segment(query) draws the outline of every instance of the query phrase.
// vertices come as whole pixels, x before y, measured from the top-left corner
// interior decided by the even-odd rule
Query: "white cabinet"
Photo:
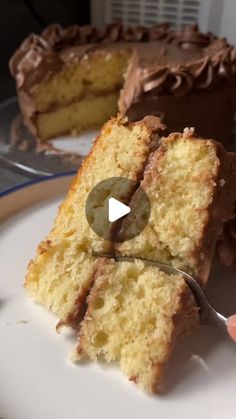
[[[126,25],[134,25],[138,24],[150,26],[158,22],[169,21],[174,29],[179,29],[185,25],[197,22],[202,31],[212,31],[221,36],[226,36],[232,42],[236,43],[236,0],[91,0],[92,23],[98,26],[102,26],[106,23],[114,21],[121,21]]]
[[[158,22],[169,21],[174,29],[179,29],[188,24],[198,22],[202,30],[208,31],[209,27],[215,31],[215,32],[219,30],[220,19],[217,12],[220,12],[222,0],[92,0],[92,23],[100,26],[105,23],[115,21],[122,21],[126,25],[134,25],[139,24],[147,26],[150,26]]]
[[[222,36],[227,37],[229,41],[235,44],[236,44],[236,0],[223,0],[224,5],[223,3],[221,22],[219,34]]]

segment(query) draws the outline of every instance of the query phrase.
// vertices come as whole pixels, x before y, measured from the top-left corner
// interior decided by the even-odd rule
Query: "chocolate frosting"
[[[222,238],[219,240],[217,248],[219,258],[222,264],[226,266],[236,266],[236,217],[231,220],[226,223],[225,223],[223,231]]]
[[[129,89],[125,89],[125,98],[121,97],[120,104],[121,111],[125,111],[131,104],[139,100],[143,93],[154,96],[164,93],[180,96],[184,95],[194,89],[201,90],[213,88],[216,84],[234,81],[236,76],[236,53],[233,47],[227,43],[225,39],[216,38],[212,33],[204,34],[200,33],[196,25],[188,26],[180,32],[173,32],[166,23],[147,28],[141,26],[125,28],[120,24],[111,24],[101,29],[90,26],[74,26],[64,29],[59,25],[54,24],[44,30],[41,35],[30,35],[22,44],[10,60],[10,71],[16,79],[18,90],[25,90],[28,94],[33,86],[50,77],[69,63],[79,60],[87,54],[98,49],[105,52],[107,49],[124,47],[131,48],[134,56],[127,72],[127,78],[131,73],[133,86]]]

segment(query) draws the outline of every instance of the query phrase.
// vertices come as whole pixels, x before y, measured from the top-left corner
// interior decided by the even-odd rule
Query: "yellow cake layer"
[[[53,106],[63,106],[80,97],[92,95],[98,95],[115,91],[118,93],[124,82],[124,74],[128,65],[128,61],[131,55],[131,51],[127,49],[100,52],[98,51],[90,55],[84,55],[77,63],[66,66],[57,74],[48,80],[41,83],[35,87],[33,94],[37,111],[41,112],[45,112]],[[90,108],[91,113],[94,110]],[[110,112],[109,117],[112,115]]]
[[[180,268],[190,273],[199,274],[200,267],[205,265],[205,263],[209,265],[205,274],[207,278],[210,263],[203,244],[208,225],[211,220],[210,216],[211,206],[219,180],[218,175],[220,163],[217,154],[216,145],[211,141],[194,139],[191,134],[185,133],[171,136],[163,141],[162,145],[154,154],[150,164],[145,172],[141,185],[149,197],[151,208],[151,213],[149,221],[144,231],[133,239],[125,242],[117,246],[118,251],[123,255],[134,256],[167,263]],[[135,204],[135,195],[132,206],[136,207],[139,203]],[[129,228],[125,223],[123,228]]]
[[[35,299],[35,301],[43,305],[54,313],[63,322],[75,323],[79,319],[84,302],[80,303],[77,299],[85,297],[88,289],[91,285],[94,269],[94,258],[90,255],[77,249],[76,244],[72,245],[69,239],[65,238],[60,243],[60,245],[56,244],[49,240],[41,243],[38,248],[37,255],[37,263],[31,261],[28,268],[28,273],[25,284],[28,294]]]
[[[189,332],[198,320],[198,316],[191,293],[183,278],[177,275],[168,275],[155,267],[149,266],[140,261],[128,262],[117,262],[103,259],[98,262],[98,268],[95,283],[90,295],[87,312],[85,317],[80,326],[79,343],[74,359],[89,358],[93,360],[103,359],[107,362],[116,361],[127,376],[145,390],[151,392],[156,392],[160,388],[165,367],[171,353],[174,343],[183,335]]]
[[[128,178],[136,182],[138,180],[150,151],[150,147],[153,147],[153,138],[149,130],[143,123],[129,124],[125,118],[118,117],[105,124],[100,135],[96,140],[90,153],[84,161],[75,178],[65,199],[61,205],[53,227],[47,238],[39,245],[35,259],[30,263],[25,283],[26,289],[35,300],[45,305],[57,314],[64,321],[76,311],[80,311],[80,307],[84,302],[84,288],[89,290],[93,268],[90,264],[92,260],[91,256],[93,252],[106,252],[111,251],[112,244],[97,236],[90,227],[87,221],[85,213],[85,203],[90,192],[100,181],[113,177],[123,177]],[[107,201],[114,191],[106,191]],[[130,197],[131,190],[124,191]]]
[[[59,136],[67,133],[73,130],[79,132],[84,129],[91,128],[101,125],[109,119],[111,115],[116,115],[118,108],[117,103],[118,97],[118,93],[114,92],[115,93],[110,93],[104,96],[91,97],[82,99],[79,101],[66,106],[58,108],[47,113],[42,113],[37,116],[37,132],[40,139],[43,140]]]

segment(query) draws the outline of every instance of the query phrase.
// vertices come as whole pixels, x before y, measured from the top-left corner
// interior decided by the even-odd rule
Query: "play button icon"
[[[108,218],[109,222],[114,222],[118,220],[126,215],[130,213],[131,210],[130,207],[124,204],[118,200],[112,197],[108,199]]]
[[[146,227],[150,214],[150,203],[147,195],[137,183],[129,179],[121,177],[113,177],[104,180],[97,184],[90,192],[87,197],[85,208],[85,212],[88,224],[96,234],[106,240],[117,242],[122,242],[130,239],[136,236]],[[131,199],[134,195],[136,199]]]

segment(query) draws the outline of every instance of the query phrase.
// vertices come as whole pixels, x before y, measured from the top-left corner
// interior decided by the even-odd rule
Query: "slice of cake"
[[[162,375],[174,344],[179,337],[191,330],[198,320],[198,316],[192,295],[181,276],[177,275],[168,275],[140,260],[130,263],[98,258],[93,254],[115,253],[139,259],[147,259],[167,263],[191,273],[204,285],[207,281],[216,242],[222,231],[223,223],[233,217],[236,198],[236,154],[226,152],[221,145],[211,140],[198,139],[191,130],[186,129],[183,134],[173,134],[161,140],[158,134],[163,128],[158,117],[148,117],[136,123],[129,123],[126,118],[117,117],[105,124],[72,184],[67,196],[61,206],[53,227],[46,239],[39,245],[35,259],[29,265],[25,286],[30,296],[53,311],[60,319],[59,324],[69,324],[79,327],[81,321],[79,345],[76,356],[95,359],[103,356],[106,361],[117,360],[128,377],[150,392],[160,390]],[[138,221],[136,215],[142,206],[137,197],[141,186],[148,196],[151,206],[151,217],[145,229],[135,238],[115,245],[111,240],[105,240],[97,236],[87,222],[85,211],[87,197],[97,184],[112,177],[125,177],[135,182],[135,186],[116,192],[116,198],[130,203],[131,211],[123,223],[111,223],[108,236],[118,239],[120,232],[132,230]],[[108,199],[113,196],[113,189],[107,188],[100,196],[99,206],[107,206]],[[86,298],[91,290],[88,308]]]
[[[117,251],[123,255],[163,262],[179,268],[197,277],[204,284],[208,277],[216,242],[222,231],[223,223],[233,216],[236,191],[236,154],[226,152],[220,144],[210,140],[199,139],[194,135],[193,130],[186,129],[183,134],[173,134],[162,140],[161,145],[152,155],[146,168],[141,186],[148,196],[151,204],[151,216],[145,229],[133,239],[116,246]],[[131,211],[130,215],[123,223],[123,230],[132,229],[135,221],[132,217],[137,211]],[[130,205],[133,210],[140,204],[136,198],[138,191],[134,195]]]
[[[115,361],[119,363],[121,370],[127,375],[129,379],[135,382],[143,389],[149,392],[157,392],[161,389],[164,370],[177,340],[185,334],[190,332],[198,321],[198,312],[192,294],[181,275],[169,275],[161,271],[157,267],[149,266],[142,261],[126,262],[115,262],[114,260],[100,259],[97,263],[97,268],[94,285],[88,300],[88,306],[85,318],[82,322],[79,333],[79,343],[77,351],[74,355],[75,359],[88,358],[95,360],[103,359],[107,362]]]
[[[159,138],[158,133],[163,127],[157,117],[148,117],[138,123],[128,123],[126,118],[117,117],[108,122],[103,128],[101,134],[96,140],[89,155],[85,160],[71,186],[67,196],[61,206],[53,227],[45,241],[39,245],[35,259],[30,263],[25,283],[28,293],[37,301],[50,309],[64,322],[73,322],[79,317],[84,303],[84,298],[92,283],[93,265],[93,252],[102,253],[111,251],[112,243],[97,236],[90,227],[87,221],[85,213],[85,203],[90,192],[99,182],[112,177],[124,177],[139,183],[147,159],[151,151],[157,146]],[[129,200],[134,190],[122,190],[122,198],[126,194]],[[106,199],[102,205],[105,205],[113,191],[104,191]],[[111,233],[116,226],[114,222],[111,226]],[[116,193],[117,199],[119,199],[119,193]]]

